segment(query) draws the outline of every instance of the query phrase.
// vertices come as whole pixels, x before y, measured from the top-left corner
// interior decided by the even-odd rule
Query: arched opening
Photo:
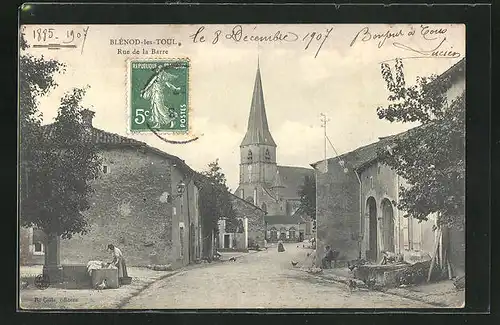
[[[250,151],[249,149],[247,156],[247,160],[250,162],[252,162],[253,158],[251,149]]]
[[[297,240],[296,239],[296,231],[294,227],[291,227],[289,230],[289,239],[293,241]]]
[[[282,227],[281,229],[280,227],[280,232],[279,239],[284,241],[285,239],[286,241],[286,228]]]
[[[268,161],[271,159],[270,153],[268,149],[266,149],[265,152],[265,160]]]
[[[391,252],[395,252],[394,237],[394,215],[392,203],[388,199],[384,199],[381,204],[382,212],[382,218],[383,240],[383,250]]]
[[[366,211],[368,212],[369,226],[368,238],[369,242],[368,243],[368,247],[367,258],[372,261],[376,261],[378,259],[377,234],[377,208],[375,199],[372,197],[368,197],[366,204]]]
[[[278,234],[277,229],[273,227],[273,228],[270,229],[270,241],[277,241],[278,237]]]

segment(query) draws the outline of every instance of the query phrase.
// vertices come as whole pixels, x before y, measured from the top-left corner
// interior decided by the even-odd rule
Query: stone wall
[[[103,158],[103,164],[107,166],[107,173],[103,175],[93,183],[95,192],[90,202],[91,208],[84,212],[87,216],[91,227],[88,233],[84,235],[76,235],[71,240],[61,240],[61,264],[85,263],[91,260],[110,260],[110,252],[106,250],[108,244],[112,243],[121,249],[125,256],[128,265],[146,265],[154,262],[159,263],[176,262],[172,233],[172,204],[166,201],[166,193],[173,193],[170,161],[153,154],[131,148],[127,149],[108,149],[99,153]]]
[[[264,247],[265,231],[264,215],[264,211],[249,203],[231,194],[232,203],[238,218],[248,218],[248,245],[257,244],[261,247]]]
[[[360,231],[359,196],[359,184],[356,176],[353,171],[345,173],[342,167],[336,162],[328,162],[328,173],[316,172],[317,182],[317,259],[319,262],[324,254],[325,246],[329,245],[334,249],[340,251],[340,258],[353,259],[357,259],[359,252],[357,237]]]

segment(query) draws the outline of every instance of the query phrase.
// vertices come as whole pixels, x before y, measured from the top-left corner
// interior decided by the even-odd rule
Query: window
[[[35,242],[33,246],[34,246],[33,253],[35,255],[44,255],[44,246],[43,244],[39,242]]]
[[[109,166],[105,165],[103,165],[102,168],[102,170],[104,174],[108,174],[109,172]]]
[[[264,212],[267,212],[267,207],[265,203],[264,204],[263,202],[261,207]]]
[[[374,177],[370,176],[370,187],[372,190],[374,186],[373,182],[373,178]]]
[[[265,152],[265,160],[268,161],[271,159],[270,153],[268,149],[266,149]]]
[[[253,159],[252,152],[251,150],[248,151],[247,160],[250,162],[252,162]]]

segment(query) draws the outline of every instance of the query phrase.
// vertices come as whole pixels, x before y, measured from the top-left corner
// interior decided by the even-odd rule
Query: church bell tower
[[[272,187],[277,170],[276,157],[276,150],[277,146],[272,137],[269,128],[266,114],[262,84],[260,68],[258,63],[257,68],[246,133],[240,146],[240,172],[239,187],[240,193],[236,194],[250,201],[260,207],[258,195],[261,190]]]

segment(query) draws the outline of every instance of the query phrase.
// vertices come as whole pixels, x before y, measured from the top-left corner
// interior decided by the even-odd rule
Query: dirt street
[[[163,309],[202,308],[401,308],[434,307],[415,301],[388,294],[358,289],[351,292],[346,285],[324,281],[303,271],[300,267],[306,259],[306,254],[312,251],[301,247],[297,248],[297,244],[286,244],[286,252],[278,253],[276,247],[269,248],[269,250],[247,255],[232,262],[226,262],[208,267],[190,270],[156,282],[147,289],[130,300],[123,308],[132,309]],[[296,267],[292,267],[291,260],[299,262]]]

